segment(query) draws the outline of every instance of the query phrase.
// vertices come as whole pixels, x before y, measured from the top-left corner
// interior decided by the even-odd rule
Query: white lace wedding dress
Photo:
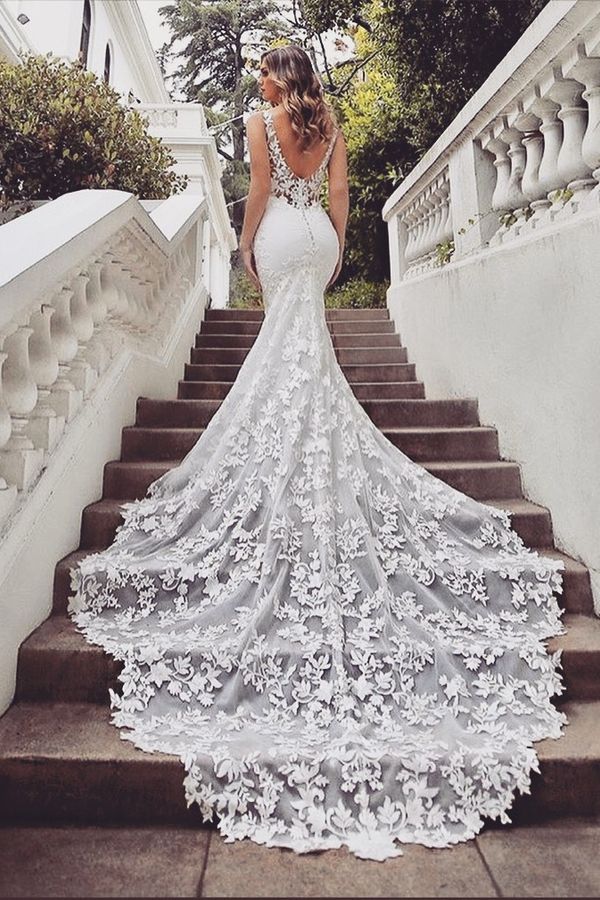
[[[72,570],[71,616],[86,638],[123,662],[120,692],[111,691],[112,720],[139,749],[177,754],[185,766],[184,790],[189,805],[195,801],[228,840],[244,838],[301,852],[346,845],[359,857],[381,859],[399,854],[402,842],[441,848],[475,836],[487,816],[505,821],[516,790],[527,792],[538,760],[531,742],[560,735],[565,716],[550,701],[561,689],[558,654],[548,655],[543,640],[562,631],[556,594],[561,592],[563,564],[526,549],[505,512],[462,495],[415,464],[381,434],[356,399],[337,362],[324,316],[323,292],[338,255],[337,235],[319,199],[331,149],[314,176],[302,180],[286,166],[268,110],[265,117],[272,171],[272,192],[253,244],[266,310],[263,326],[228,395],[198,441],[179,466],[152,483],[146,498],[122,505],[124,519],[110,548],[90,555]]]

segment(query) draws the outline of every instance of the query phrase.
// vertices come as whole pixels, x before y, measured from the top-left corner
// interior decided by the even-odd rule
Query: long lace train
[[[184,762],[184,794],[228,837],[290,847],[299,852],[345,845],[358,856],[380,859],[399,854],[403,841],[441,847],[475,836],[487,816],[505,821],[516,791],[527,791],[537,763],[533,742],[560,735],[566,717],[550,701],[562,690],[558,654],[548,655],[543,641],[562,632],[559,603],[562,564],[525,547],[504,511],[473,500],[434,477],[390,443],[364,412],[337,363],[323,309],[323,290],[337,259],[337,236],[317,197],[322,175],[299,186],[282,164],[270,117],[265,116],[275,187],[254,242],[266,309],[264,323],[225,400],[185,459],[153,484],[144,499],[122,505],[124,519],[111,546],[82,560],[73,570],[69,612],[81,633],[123,662],[120,691],[111,691],[112,720],[141,750],[175,753]]]

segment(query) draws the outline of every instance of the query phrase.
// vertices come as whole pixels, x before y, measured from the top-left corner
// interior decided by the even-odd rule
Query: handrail
[[[600,194],[600,0],[551,0],[398,188],[390,195],[381,212],[388,223],[393,284],[490,246],[509,241],[579,213],[598,209]],[[440,179],[448,185],[441,198],[434,186]],[[450,208],[449,227],[444,227],[444,208]]]
[[[134,195],[121,191],[84,190],[61,196],[0,227],[0,528],[38,479],[69,423],[74,419],[125,342],[158,355],[167,343],[189,294],[198,291],[198,284],[207,293],[210,264],[207,228],[211,226],[208,198],[190,194],[170,197],[148,213]]]

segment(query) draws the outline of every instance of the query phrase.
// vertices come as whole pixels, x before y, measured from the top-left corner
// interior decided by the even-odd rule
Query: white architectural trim
[[[20,59],[18,55],[20,51],[34,52],[34,48],[30,42],[25,30],[12,16],[7,8],[0,3],[0,57],[5,57],[12,63],[18,63]]]
[[[129,62],[145,89],[146,97],[138,98],[143,101],[161,102],[170,103],[170,97],[166,88],[154,49],[151,44],[138,4],[136,0],[125,3],[120,0],[103,0],[103,5],[122,46],[143,47],[143,52],[132,53]]]

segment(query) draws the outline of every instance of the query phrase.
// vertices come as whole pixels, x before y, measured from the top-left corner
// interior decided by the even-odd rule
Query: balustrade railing
[[[585,213],[600,211],[600,0],[551,0],[524,35],[385,205],[383,215],[389,226],[392,284],[486,248],[500,245]]]
[[[203,280],[203,242],[209,207],[201,197],[173,197],[148,215],[131,195],[116,191],[103,192],[103,209],[97,214],[93,211],[99,192],[83,191],[60,198],[0,227],[0,528],[8,522],[11,511],[34,484],[69,425],[94,392],[103,374],[125,343],[147,353],[157,353],[167,341],[185,303],[195,291],[207,293]],[[155,222],[168,218],[170,234],[167,238]]]

